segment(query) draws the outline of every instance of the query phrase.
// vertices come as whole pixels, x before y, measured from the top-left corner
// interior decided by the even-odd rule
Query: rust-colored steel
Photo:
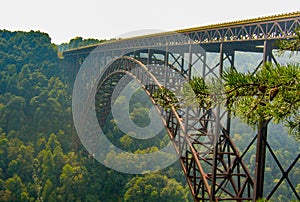
[[[215,200],[227,200],[231,199],[242,200],[250,200],[253,181],[236,147],[230,137],[227,130],[217,121],[218,114],[213,110],[205,110],[200,108],[194,109],[192,113],[189,113],[189,120],[187,126],[180,115],[182,109],[176,109],[173,107],[165,110],[158,110],[167,129],[168,133],[179,156],[181,165],[193,195],[196,201]],[[124,56],[116,60],[108,67],[100,80],[97,94],[101,95],[97,103],[97,107],[100,106],[98,112],[100,125],[104,125],[103,124],[110,111],[111,92],[114,88],[114,80],[125,74],[129,74],[143,84],[146,91],[151,96],[154,90],[163,86],[163,84],[159,83],[149,70],[144,64],[137,60],[128,56]],[[164,71],[164,65],[156,65],[155,71]],[[215,131],[215,125],[219,125],[219,131]],[[181,71],[173,67],[173,72],[179,72]],[[170,84],[166,83],[164,85],[174,85],[174,83]],[[188,134],[188,130],[195,132]],[[188,78],[182,75],[183,80]],[[151,84],[155,83],[155,88]],[[204,137],[205,141],[200,140]]]
[[[223,42],[230,43],[235,50],[240,50],[258,52],[256,45],[260,45],[259,41],[269,40],[269,41],[292,37],[294,33],[294,29],[300,25],[300,11],[297,12],[274,16],[239,21],[193,28],[174,31],[135,37],[111,41],[96,45],[68,50],[63,53],[63,56],[69,56],[77,54],[84,54],[89,53],[95,49],[99,45],[103,46],[106,51],[135,49],[139,49],[152,47],[152,48],[171,45],[198,44],[205,46],[207,45],[207,49],[211,52],[218,52],[218,44]],[[186,38],[178,37],[178,34],[189,36]],[[244,43],[240,42],[251,42],[251,45]]]
[[[62,54],[68,66],[66,73],[75,79],[76,74],[82,62],[89,53],[96,50],[97,54],[102,58],[102,66],[106,65],[114,58],[118,58],[108,65],[99,83],[96,97],[97,103],[96,109],[100,125],[103,125],[110,112],[110,102],[112,92],[118,81],[123,75],[127,74],[144,84],[144,88],[151,100],[152,92],[163,86],[175,86],[183,80],[188,80],[191,76],[192,67],[199,61],[203,64],[201,77],[219,77],[223,70],[223,62],[228,61],[234,69],[235,51],[259,52],[264,54],[260,65],[270,60],[276,63],[272,54],[273,42],[279,39],[293,37],[293,30],[300,25],[300,12],[288,14],[202,27],[182,30],[113,41],[102,44],[100,49],[94,49],[98,46],[92,46],[66,51]],[[195,201],[211,201],[232,200],[241,201],[252,200],[262,196],[270,199],[285,179],[297,199],[300,200],[299,194],[290,180],[288,174],[295,166],[299,159],[299,154],[286,170],[281,165],[267,140],[266,135],[260,136],[258,142],[256,136],[241,154],[230,135],[230,113],[224,112],[218,108],[209,110],[200,108],[172,108],[165,110],[158,110],[180,159],[180,163]],[[265,157],[258,159],[256,167],[263,166],[253,179],[246,164],[243,160],[248,150],[255,143],[262,146],[260,153],[264,154],[267,148],[282,174],[281,178],[267,196],[262,189],[264,183],[253,180],[258,178],[263,179]],[[219,63],[211,68],[207,63],[206,52],[220,54]],[[154,71],[165,77],[165,83],[159,83],[152,73]],[[163,71],[166,66],[174,72],[181,73],[181,78],[174,73],[167,75]],[[205,52],[194,49],[194,45],[201,45]],[[189,54],[188,65],[184,63],[184,54]],[[181,119],[181,114],[189,114],[185,120]],[[178,47],[183,47],[184,51],[177,51]],[[154,65],[151,70],[148,69],[150,65]],[[186,37],[178,37],[182,34]]]

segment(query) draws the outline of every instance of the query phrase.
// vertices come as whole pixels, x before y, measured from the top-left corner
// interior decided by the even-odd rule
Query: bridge
[[[190,80],[194,76],[200,76],[205,79],[210,78],[219,78],[226,67],[235,68],[240,72],[239,68],[235,63],[238,52],[257,53],[261,59],[251,71],[255,71],[258,67],[267,62],[278,62],[272,51],[278,47],[273,43],[280,39],[287,39],[294,36],[294,30],[300,26],[300,12],[286,14],[212,25],[161,33],[116,40],[100,44],[64,51],[63,56],[68,74],[75,80],[76,75],[85,61],[91,54],[98,59],[94,66],[103,66],[100,75],[97,79],[96,94],[97,115],[100,126],[104,125],[111,111],[112,94],[117,85],[118,81],[126,75],[129,75],[140,83],[152,102],[157,104],[153,94],[159,90],[167,89],[176,92],[183,88],[185,82]],[[282,182],[286,180],[296,200],[300,200],[299,194],[287,175],[295,166],[300,157],[299,153],[287,169],[283,169],[265,135],[256,135],[250,142],[243,152],[239,150],[231,136],[231,118],[230,113],[220,107],[209,109],[201,107],[180,106],[176,107],[171,105],[166,108],[156,105],[159,115],[178,156],[180,163],[193,197],[195,201],[211,201],[234,200],[238,201],[255,200],[263,197],[270,199]],[[282,174],[281,178],[269,193],[263,193],[266,148],[270,152]],[[257,147],[255,172],[250,170],[244,159],[249,149],[253,144]],[[210,54],[214,55],[214,60],[210,62]],[[261,129],[266,133],[266,127]]]

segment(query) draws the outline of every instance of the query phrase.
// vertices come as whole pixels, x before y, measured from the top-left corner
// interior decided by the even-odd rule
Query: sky
[[[151,0],[147,1],[139,0],[86,0],[82,1],[76,0],[7,0],[1,2],[0,13],[0,29],[5,29],[13,31],[19,30],[24,31],[37,30],[48,33],[51,38],[53,43],[59,44],[64,42],[68,42],[74,37],[79,36],[86,38],[108,39],[134,35],[135,34],[126,34],[130,32],[141,34],[160,31],[168,31],[232,21],[272,15],[297,11],[300,11],[300,0],[249,0],[245,1],[239,0],[216,0],[212,1],[202,0]]]

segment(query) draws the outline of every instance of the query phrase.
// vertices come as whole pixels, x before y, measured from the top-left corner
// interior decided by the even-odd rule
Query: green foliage
[[[240,73],[234,70],[227,71],[223,75],[225,82],[225,92],[227,96],[228,104],[228,108],[234,112],[238,116],[248,124],[255,125],[260,121],[273,119],[274,123],[284,123],[289,129],[291,134],[293,134],[298,140],[300,136],[300,119],[299,114],[300,108],[300,101],[299,97],[300,93],[300,86],[299,82],[300,74],[300,67],[298,62],[294,64],[278,65],[267,64],[261,67],[255,74],[245,73]],[[300,46],[300,26],[294,32],[294,36],[288,40],[280,40],[277,44],[280,49],[281,53],[287,50],[298,53]]]
[[[225,92],[227,99],[228,106],[234,114],[242,118],[247,124],[254,125],[263,120],[269,120],[273,118],[276,123],[281,121],[286,122],[293,116],[297,115],[300,104],[299,94],[300,96],[300,85],[299,81],[300,75],[300,66],[297,64],[293,65],[289,64],[286,66],[268,64],[259,68],[256,74],[240,73],[235,70],[231,70],[224,73],[223,76],[225,83]]]
[[[166,176],[158,174],[148,174],[144,176],[139,176],[134,178],[126,184],[127,190],[124,195],[124,201],[141,202],[145,201],[154,202],[159,201],[163,202],[179,201],[187,201],[184,188],[180,183],[173,179],[170,179]]]
[[[131,112],[130,117],[135,124],[140,127],[144,127],[148,125],[149,125],[150,121],[149,116],[148,118],[149,110],[148,108],[136,108]]]
[[[198,105],[199,106],[205,108],[211,108],[213,104],[211,88],[203,78],[199,77],[193,77],[189,82],[189,84],[194,93],[186,93],[188,92],[188,88],[185,88],[185,94],[191,95],[190,96],[191,97],[190,99],[192,100],[196,97]],[[185,97],[189,100],[189,96],[188,96]]]
[[[62,61],[57,58],[57,46],[52,44],[48,35],[40,32],[12,32],[5,30],[0,30],[0,157],[0,201],[122,201],[123,194],[129,189],[125,185],[135,176],[119,173],[106,168],[91,158],[81,146],[72,126],[71,105],[72,79],[66,76]],[[164,146],[168,139],[164,133],[153,142],[152,138],[143,145],[127,134],[122,134],[112,119],[112,123],[107,128],[108,135],[117,141],[116,145],[122,147],[131,152],[147,153],[157,151],[160,145]],[[139,101],[140,96],[138,95],[131,102],[133,107],[130,112],[133,121],[142,126],[149,123],[148,113],[151,102],[146,103],[148,96]],[[86,40],[78,37],[59,47],[66,49],[98,43],[103,41],[91,39]],[[167,172],[169,177],[181,175],[181,171],[178,167],[175,172]],[[125,161],[121,157],[116,162]],[[116,159],[109,159],[109,155],[107,160],[112,162]]]
[[[281,52],[282,53],[286,51],[287,50],[289,50],[293,52],[295,51],[298,52],[300,48],[300,27],[297,27],[294,31],[294,35],[292,39],[288,40],[279,40],[276,45],[280,48]]]
[[[61,52],[71,49],[87,46],[95,44],[99,44],[104,42],[107,40],[101,40],[89,38],[90,39],[84,39],[81,37],[76,37],[72,39],[67,43],[63,43],[58,46],[58,50]]]
[[[170,109],[172,107],[178,108],[178,102],[179,102],[176,96],[173,92],[166,88],[162,87],[153,92],[151,96],[155,101],[155,103],[161,106],[165,109]]]

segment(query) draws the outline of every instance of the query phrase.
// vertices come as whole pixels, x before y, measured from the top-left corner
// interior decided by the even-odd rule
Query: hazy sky
[[[1,2],[0,13],[0,29],[17,30],[27,31],[32,30],[39,30],[48,33],[54,43],[68,42],[72,38],[79,36],[87,38],[109,39],[121,35],[125,33],[139,30],[154,29],[167,31],[218,23],[283,13],[291,12],[300,10],[300,0],[249,0],[245,1],[239,0],[216,0],[212,1],[202,0],[151,0],[147,1],[139,0],[83,0],[85,1],[71,0],[6,0]]]

